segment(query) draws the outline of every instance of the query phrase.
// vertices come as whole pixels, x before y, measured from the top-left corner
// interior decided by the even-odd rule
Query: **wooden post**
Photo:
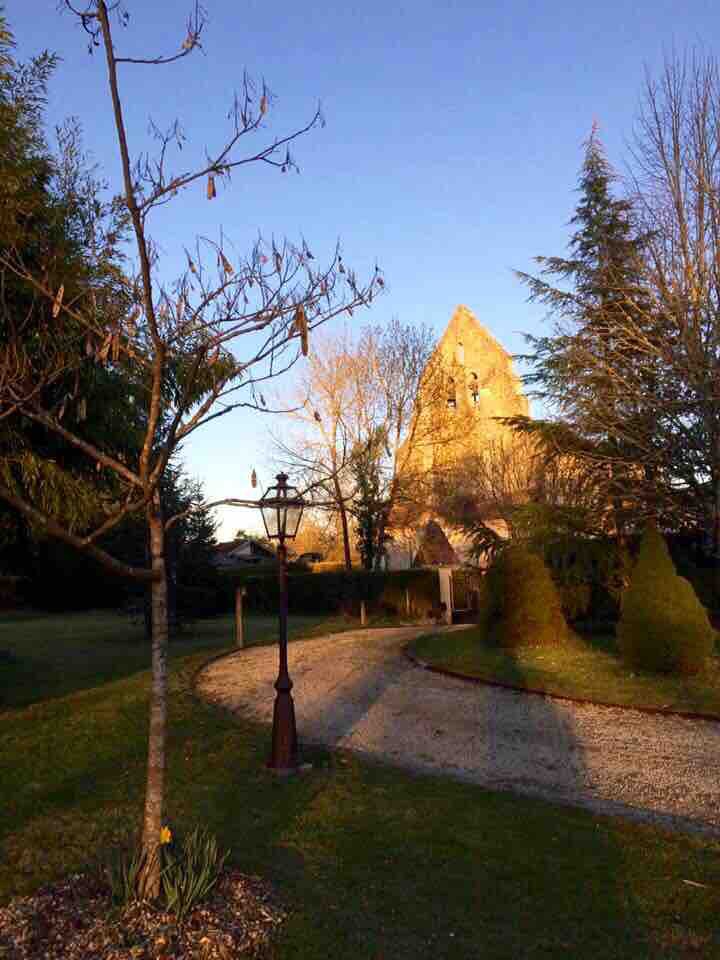
[[[243,622],[243,598],[246,593],[246,587],[236,587],[235,619],[235,631],[236,645],[239,649],[244,647]]]
[[[405,591],[406,607],[406,614],[409,618],[410,612],[411,607],[410,602],[410,593],[409,588],[406,587]]]
[[[360,609],[360,617],[361,625],[365,627],[366,621],[366,615],[365,602],[361,600]]]

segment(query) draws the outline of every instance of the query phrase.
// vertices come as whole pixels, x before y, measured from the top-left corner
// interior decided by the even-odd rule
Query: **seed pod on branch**
[[[227,276],[231,276],[234,272],[234,269],[222,252],[220,252],[219,257],[222,268],[224,272]]]
[[[263,94],[260,100],[260,111],[261,115],[265,115],[268,109],[268,100],[267,95]]]
[[[62,304],[64,293],[64,286],[65,285],[61,284],[57,292],[53,302],[52,310],[52,314],[53,318],[57,317],[60,312]]]
[[[303,356],[308,356],[308,329],[306,313],[301,303],[296,309],[293,324],[293,328],[299,333],[301,340],[301,348]]]
[[[107,334],[98,352],[98,357],[101,362],[104,363],[107,361],[108,354],[111,346],[112,334]]]
[[[137,331],[136,323],[141,313],[140,307],[136,306],[127,318],[127,329],[129,337],[134,337]]]
[[[253,469],[251,475],[251,484],[252,488],[256,488],[257,486],[258,481],[256,472],[254,468]]]
[[[275,250],[274,255],[274,260],[275,266],[277,273],[281,273],[282,261],[281,254]]]
[[[210,200],[216,198],[216,191],[214,175],[209,173],[207,184],[207,199]]]

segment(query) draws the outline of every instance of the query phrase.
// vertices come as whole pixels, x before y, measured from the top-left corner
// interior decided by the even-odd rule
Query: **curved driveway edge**
[[[720,835],[720,725],[715,721],[647,714],[632,709],[583,704],[468,682],[418,667],[405,656],[403,647],[429,629],[425,626],[352,631],[289,644],[289,660],[300,740],[348,749],[414,771],[455,777],[494,789],[510,790],[589,808],[599,813],[619,814],[664,825]],[[197,676],[197,691],[208,699],[253,719],[271,723],[277,665],[276,645],[236,651],[207,665]]]
[[[720,724],[720,718],[706,713],[675,710],[669,708],[648,706],[632,706],[625,704],[595,700],[567,695],[490,678],[485,678],[468,674],[425,661],[414,652],[412,640],[403,646],[403,652],[410,662],[422,669],[473,684],[498,687],[503,689],[575,704],[605,707],[648,714],[699,720]]]

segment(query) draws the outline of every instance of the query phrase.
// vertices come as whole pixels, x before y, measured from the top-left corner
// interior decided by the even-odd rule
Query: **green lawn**
[[[8,662],[0,661],[0,711],[99,686],[110,681],[146,670],[150,665],[150,648],[145,639],[143,625],[124,614],[95,612],[57,616],[33,613],[0,614],[0,650],[8,651],[13,658]],[[227,616],[197,621],[187,626],[170,644],[171,659],[206,650],[210,652],[234,644],[234,619]],[[318,616],[291,616],[289,623],[290,637],[347,628],[357,624],[343,619]],[[252,616],[245,619],[244,640],[246,646],[277,641],[277,618]]]
[[[625,667],[618,655],[614,637],[606,635],[575,636],[571,644],[550,648],[523,647],[510,651],[488,642],[483,628],[473,628],[465,631],[444,635],[430,635],[418,639],[413,646],[415,654],[428,663],[482,679],[496,681],[554,694],[628,706],[659,707],[720,718],[720,657],[713,656],[704,674],[686,678],[655,675],[635,674]]]
[[[720,957],[720,843],[661,831],[440,778],[416,777],[346,755],[313,750],[314,771],[283,782],[265,771],[270,732],[197,700],[190,684],[195,671],[228,639],[217,625],[198,625],[194,642],[204,650],[177,647],[172,661],[167,821],[177,830],[202,822],[218,833],[239,868],[271,878],[292,912],[274,952],[275,960],[463,958],[599,958]],[[38,673],[62,669],[67,694],[0,715],[0,902],[83,865],[94,852],[137,825],[142,801],[149,680],[130,634],[98,617],[40,619],[6,621],[0,647],[16,636],[16,652],[33,656]],[[88,685],[93,657],[104,680]],[[126,669],[123,652],[136,651],[132,669]],[[109,648],[115,649],[116,678],[112,680]],[[302,702],[297,703],[298,726],[302,737]]]

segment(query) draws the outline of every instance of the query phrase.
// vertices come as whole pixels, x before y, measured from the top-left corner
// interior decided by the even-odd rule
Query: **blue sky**
[[[709,0],[641,0],[579,5],[568,0],[481,2],[336,3],[206,0],[209,22],[203,37],[204,52],[169,67],[125,67],[121,77],[131,150],[148,149],[148,118],[164,126],[178,116],[189,139],[183,155],[203,157],[203,147],[218,144],[227,127],[226,112],[244,70],[266,82],[277,99],[268,115],[268,137],[280,136],[309,119],[320,100],[327,124],[295,144],[301,176],[262,167],[234,176],[231,188],[209,204],[201,193],[186,194],[156,222],[155,236],[166,255],[166,277],[178,266],[178,252],[199,233],[217,236],[220,226],[239,250],[248,250],[257,234],[305,238],[320,261],[341,240],[345,259],[362,277],[378,260],[387,279],[387,293],[368,312],[355,312],[353,323],[381,323],[396,314],[405,322],[429,323],[440,335],[457,303],[466,303],[510,352],[523,351],[522,333],[547,330],[541,311],[530,305],[513,269],[532,270],[532,256],[564,252],[584,140],[596,118],[610,161],[622,172],[646,69],[657,76],[666,53],[699,44],[711,52],[720,28],[720,8]],[[100,53],[88,57],[86,38],[72,16],[58,12],[56,0],[11,0],[5,7],[23,58],[48,47],[63,58],[51,86],[48,116],[53,124],[72,114],[83,122],[86,146],[113,186],[119,187],[119,167]],[[196,435],[183,452],[189,471],[203,480],[209,499],[253,496],[248,477],[255,466],[263,485],[271,480],[269,429],[277,425],[255,413],[237,411]],[[118,52],[146,56],[180,48],[190,3],[175,0],[129,1],[130,27],[115,29]],[[252,515],[228,510],[221,513],[221,537],[259,522]]]

